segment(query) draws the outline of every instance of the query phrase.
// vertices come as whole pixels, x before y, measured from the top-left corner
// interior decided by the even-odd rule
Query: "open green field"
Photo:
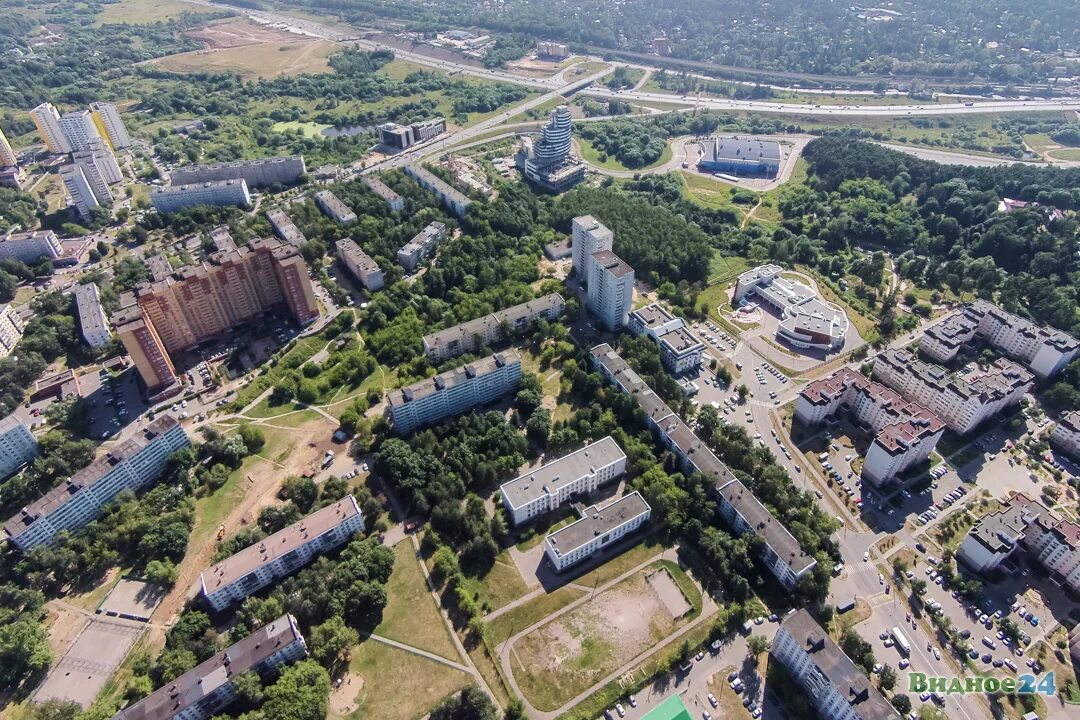
[[[455,669],[370,639],[355,648],[352,653],[347,682],[331,693],[329,718],[341,719],[366,720],[371,717],[383,720],[417,720],[425,715],[440,701],[471,683],[470,676]]]
[[[326,40],[305,41],[281,41],[184,53],[159,58],[153,62],[166,70],[180,73],[235,72],[245,79],[268,78],[309,73],[332,72],[327,59],[341,48]]]
[[[178,0],[122,0],[104,5],[96,20],[98,26],[109,23],[148,24],[180,17],[183,13],[203,14],[224,11],[228,8],[218,8],[202,7]]]
[[[527,594],[529,590],[509,552],[504,550],[496,558],[491,570],[481,578],[465,577],[465,586],[481,606],[488,612],[498,609]]]
[[[403,540],[394,547],[395,561],[393,571],[386,588],[388,602],[381,621],[373,632],[378,635],[431,652],[454,661],[460,662],[460,658],[434,600],[427,587],[411,541]]]
[[[272,127],[273,131],[281,133],[298,130],[302,131],[305,136],[314,139],[321,139],[323,131],[330,128],[332,126],[311,122],[286,121],[288,122],[277,122]]]
[[[554,711],[612,672],[662,640],[689,621],[690,613],[674,618],[647,579],[647,573],[656,572],[653,582],[665,579],[665,572],[673,579],[683,573],[673,563],[653,566],[629,578],[518,640],[511,651],[511,665],[520,690],[538,710]],[[686,577],[686,587],[695,593],[700,608],[700,594]],[[676,583],[682,591],[682,583]]]

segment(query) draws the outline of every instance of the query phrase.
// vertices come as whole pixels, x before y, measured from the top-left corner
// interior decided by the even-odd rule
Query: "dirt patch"
[[[329,699],[329,707],[331,716],[346,716],[356,711],[359,707],[357,699],[364,687],[364,678],[360,673],[347,672],[340,680],[340,684],[332,688]]]
[[[87,625],[90,618],[88,614],[55,601],[47,605],[48,618],[47,620],[49,645],[54,657],[59,657],[64,652]]]
[[[648,585],[656,594],[660,602],[673,618],[681,618],[692,610],[692,605],[684,595],[675,581],[665,568],[649,573],[646,577]]]
[[[185,32],[186,36],[204,42],[208,49],[216,49],[231,48],[264,43],[296,42],[298,35],[251,22],[245,19],[233,19]]]

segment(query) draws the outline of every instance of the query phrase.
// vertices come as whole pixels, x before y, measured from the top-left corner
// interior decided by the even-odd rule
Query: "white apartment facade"
[[[0,259],[11,258],[27,264],[32,265],[44,258],[54,260],[60,257],[63,253],[63,248],[56,234],[51,230],[39,230],[23,233],[12,233],[0,239]]]
[[[561,572],[601,551],[642,527],[651,518],[651,508],[636,490],[602,507],[592,506],[584,510],[583,515],[578,521],[545,536],[545,555],[557,572]]]
[[[828,634],[810,615],[805,609],[798,609],[784,618],[772,643],[771,654],[782,663],[816,709],[823,720],[900,720],[900,715],[877,689],[871,686],[869,679],[831,639]]]
[[[96,196],[94,190],[80,165],[69,164],[60,168],[60,175],[71,204],[83,218],[88,218],[92,210],[101,205]]]
[[[445,207],[460,218],[464,216],[472,201],[462,193],[439,178],[426,169],[417,165],[410,165],[404,166],[404,171],[418,182],[420,186],[435,195]]]
[[[589,282],[589,260],[593,254],[603,251],[611,251],[613,247],[613,232],[592,216],[580,216],[574,218],[572,222],[572,269],[576,273],[580,283],[587,286]]]
[[[848,368],[843,368],[831,375],[808,384],[800,393],[795,406],[795,418],[807,426],[816,426],[843,409],[848,410],[857,422],[876,434],[864,458],[863,475],[877,487],[887,483],[906,470],[927,460],[944,432],[945,424],[925,408],[907,401],[897,392],[881,384],[868,380],[862,374]]]
[[[355,534],[365,530],[362,514],[354,497],[349,495],[344,498],[309,515],[297,522],[242,550],[209,568],[200,575],[201,593],[206,603],[214,610],[219,612],[237,603],[266,586],[306,565],[316,557],[344,544]]]
[[[306,165],[302,155],[292,155],[250,160],[228,162],[206,165],[187,166],[175,168],[170,172],[171,184],[176,186],[180,185],[243,179],[249,189],[279,184],[286,185],[299,181],[306,172]]]
[[[940,323],[926,330],[920,344],[920,350],[933,360],[947,362],[956,356],[962,346],[977,339],[983,340],[995,349],[1024,363],[1040,378],[1053,377],[1080,352],[1080,341],[1065,332],[1037,324],[1008,312],[985,300],[978,301],[954,313]]]
[[[563,313],[565,302],[559,293],[551,293],[535,299],[426,335],[422,341],[425,352],[432,362],[438,364],[450,358],[477,351],[482,347],[504,340],[507,333],[512,336],[525,332],[533,321],[543,318],[553,322]]]
[[[430,255],[439,244],[446,239],[446,226],[440,222],[432,222],[402,247],[398,251],[396,256],[397,262],[410,272],[415,270],[419,263]]]
[[[950,374],[943,368],[920,361],[908,351],[889,349],[875,358],[873,376],[898,392],[905,398],[926,408],[945,423],[948,428],[959,434],[966,434],[988,419],[1010,406],[1018,403],[1031,388],[1033,379],[1031,373],[1010,360],[1000,359],[991,365],[988,371],[971,374],[967,378]]]
[[[622,475],[626,467],[626,456],[612,437],[608,436],[571,453],[565,455],[502,485],[500,491],[504,506],[516,527],[563,506],[572,497],[591,493]]]
[[[390,188],[379,178],[372,176],[368,176],[363,179],[364,185],[386,202],[390,208],[392,212],[401,212],[404,208],[404,200],[394,191]]]
[[[17,166],[18,162],[18,158],[2,130],[0,130],[0,168]]]
[[[610,331],[616,331],[626,326],[633,301],[634,269],[609,250],[593,253],[589,259],[589,267],[588,308],[602,326]]]
[[[387,395],[387,404],[395,432],[405,434],[422,427],[490,403],[518,387],[521,376],[521,357],[516,351],[508,350],[393,391]]]
[[[60,125],[60,115],[54,106],[46,101],[30,111],[30,116],[36,127],[39,135],[46,147],[51,153],[56,155],[69,153],[73,150]]]
[[[1051,443],[1074,458],[1080,458],[1080,411],[1072,411],[1061,416],[1056,425],[1050,437]]]
[[[102,141],[103,139],[94,121],[93,114],[88,110],[68,112],[59,118],[59,125],[73,152],[76,152],[89,149],[93,140]]]
[[[76,304],[82,335],[87,344],[96,348],[107,344],[111,339],[111,327],[101,305],[99,290],[95,283],[77,284],[72,292]]]
[[[381,289],[384,285],[384,279],[382,270],[376,262],[362,250],[356,242],[350,238],[345,238],[337,241],[335,246],[338,257],[349,271],[363,286],[367,291],[375,291]]]
[[[247,207],[252,203],[246,182],[242,179],[229,179],[231,180],[210,181],[193,185],[177,185],[155,188],[151,194],[151,203],[158,212],[169,213],[198,205],[233,206]]]
[[[114,185],[123,181],[123,175],[115,156],[103,140],[99,139],[92,139],[84,149],[73,152],[72,157],[75,164],[83,166],[91,163],[107,185]]]
[[[97,517],[104,506],[124,489],[136,490],[156,481],[165,467],[168,457],[174,452],[190,445],[189,439],[177,420],[172,415],[164,415],[145,427],[141,433],[113,448],[63,483],[23,509],[5,523],[4,529],[10,542],[25,552],[39,545],[50,545],[61,531],[76,531]]]
[[[315,202],[323,213],[341,225],[349,225],[357,222],[358,218],[355,212],[344,203],[332,192],[328,190],[321,190],[315,193]]]
[[[100,133],[106,138],[113,149],[124,149],[131,145],[130,137],[115,104],[99,101],[89,104]]]
[[[10,303],[0,306],[0,357],[6,357],[12,353],[23,335],[24,323]]]
[[[675,316],[658,303],[654,303],[629,313],[628,328],[633,335],[646,335],[660,345],[662,363],[669,373],[677,377],[701,366],[705,345],[690,332],[682,318]]]
[[[19,468],[33,460],[37,456],[38,446],[37,440],[27,427],[12,414],[0,420],[0,479],[6,478]]]

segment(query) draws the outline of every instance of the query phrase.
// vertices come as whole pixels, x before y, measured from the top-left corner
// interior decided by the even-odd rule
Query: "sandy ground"
[[[186,32],[186,36],[205,42],[209,49],[231,48],[255,44],[273,42],[296,42],[297,35],[266,26],[253,23],[245,19],[237,18]]]
[[[363,688],[364,682],[362,675],[355,673],[349,672],[342,676],[340,686],[332,688],[329,699],[330,716],[347,716],[356,710],[359,706],[356,700]]]

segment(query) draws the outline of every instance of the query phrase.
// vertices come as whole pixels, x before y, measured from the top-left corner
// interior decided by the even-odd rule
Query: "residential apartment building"
[[[88,166],[93,168],[93,172],[101,176],[102,180],[108,185],[114,185],[123,181],[122,172],[113,152],[102,139],[91,139],[85,148],[73,152],[72,157],[74,164],[82,166],[89,177]]]
[[[218,252],[223,252],[235,250],[237,246],[228,229],[226,226],[219,226],[210,230],[209,235],[211,241]]]
[[[460,218],[464,216],[472,201],[462,193],[423,167],[411,164],[404,167],[404,172],[412,177],[424,188],[436,196],[445,207]]]
[[[98,101],[90,103],[90,108],[93,114],[94,121],[98,128],[99,132],[109,143],[113,149],[124,149],[131,145],[130,137],[126,128],[115,105],[111,103]]]
[[[1063,414],[1058,420],[1050,437],[1050,442],[1056,447],[1075,458],[1080,458],[1080,411],[1074,411]]]
[[[585,509],[578,521],[545,536],[545,555],[558,573],[574,565],[613,545],[622,538],[636,531],[651,518],[651,509],[639,493],[635,491],[602,507],[592,506]]]
[[[802,390],[796,402],[794,417],[800,422],[811,427],[818,425],[842,410],[848,411],[858,426],[868,428],[875,436],[864,458],[863,477],[879,487],[895,478],[906,470],[927,460],[944,432],[945,424],[925,407],[906,401],[899,393],[848,368],[843,368],[827,377],[813,381]]]
[[[320,190],[315,193],[315,201],[320,210],[326,215],[339,224],[344,225],[349,225],[357,222],[358,218],[355,212],[346,205],[332,192],[328,190]]]
[[[522,136],[521,145],[515,156],[515,163],[526,179],[551,192],[562,192],[583,181],[586,176],[586,166],[571,154],[572,117],[567,105],[560,105],[551,111],[548,123],[542,127],[538,137]]]
[[[591,493],[622,475],[626,467],[626,455],[612,437],[608,436],[541,466],[502,485],[500,491],[503,503],[515,526],[525,523],[561,507],[573,498]]]
[[[516,351],[508,350],[390,392],[386,398],[394,429],[399,434],[406,434],[416,429],[485,405],[516,389],[520,383],[521,371],[521,357]]]
[[[675,316],[658,303],[653,303],[628,314],[628,328],[633,335],[647,335],[660,346],[662,363],[667,371],[677,377],[701,366],[705,345],[690,332],[682,318]]]
[[[827,633],[805,609],[798,609],[783,619],[771,647],[771,655],[782,663],[816,709],[822,720],[900,720],[901,716],[878,690],[872,686],[870,680],[832,640]]]
[[[300,181],[306,172],[306,166],[302,155],[295,155],[252,160],[238,161],[206,165],[186,166],[173,169],[170,174],[172,185],[180,185],[243,179],[247,187],[253,189],[277,184],[288,185]]]
[[[101,304],[98,286],[93,282],[85,284],[78,284],[73,288],[72,293],[75,302],[82,335],[87,344],[95,348],[103,346],[111,340],[111,329]]]
[[[2,130],[0,130],[0,168],[13,167],[18,165],[18,158]]]
[[[542,58],[554,60],[563,60],[569,57],[569,50],[567,45],[563,43],[542,41],[537,43],[537,55]]]
[[[198,184],[175,185],[154,188],[151,193],[151,203],[158,212],[169,213],[199,205],[230,206],[247,207],[251,205],[251,198],[245,180],[231,180],[209,181]]]
[[[1019,548],[1044,567],[1050,574],[1053,581],[1080,593],[1080,525],[1063,519],[1021,492],[1012,497],[1007,505],[996,512],[983,516],[967,534],[957,551],[957,558],[976,571],[984,572],[996,569]]]
[[[956,356],[961,347],[976,340],[984,341],[994,349],[1025,364],[1039,379],[1053,377],[1075,357],[1080,349],[1080,341],[1065,332],[1038,324],[1008,312],[985,300],[977,301],[952,314],[940,323],[926,330],[920,344],[920,350],[934,361],[947,362]]]
[[[446,226],[440,222],[432,222],[416,235],[397,252],[396,261],[410,272],[414,271],[419,263],[430,255],[438,245],[446,239]]]
[[[504,340],[509,336],[519,335],[528,330],[534,321],[542,318],[552,321],[560,317],[564,308],[564,300],[560,294],[552,293],[542,297],[426,335],[423,339],[424,351],[434,364],[439,364],[450,358],[477,351],[482,348]]]
[[[72,148],[60,126],[60,116],[53,104],[45,102],[30,111],[30,116],[43,142],[50,153],[58,155],[70,153]]]
[[[82,218],[89,218],[91,211],[101,205],[89,180],[85,175],[82,167],[74,164],[69,164],[60,167],[60,176],[71,204]],[[111,192],[109,198],[111,203]]]
[[[72,152],[76,152],[88,149],[93,141],[102,141],[103,139],[95,123],[91,111],[87,110],[68,112],[59,118],[59,124],[60,128],[67,140]]]
[[[269,679],[279,666],[297,661],[307,656],[308,649],[294,617],[286,614],[270,622],[230,647],[166,684],[146,697],[120,711],[113,720],[205,720],[218,714],[239,697],[235,679],[252,671],[264,679]]]
[[[0,239],[0,259],[10,258],[32,266],[43,259],[55,260],[63,256],[63,248],[55,233],[51,230],[38,230],[29,232],[10,233]]]
[[[14,308],[9,304],[0,305],[0,357],[6,357],[12,353],[23,335],[24,323]]]
[[[610,250],[595,252],[590,258],[589,281],[587,302],[589,310],[597,319],[600,325],[609,330],[616,331],[626,326],[632,305],[634,281],[634,270]]]
[[[310,514],[299,521],[232,555],[202,572],[200,578],[202,597],[212,609],[219,612],[241,601],[266,586],[306,565],[316,557],[344,544],[356,533],[365,530],[362,514],[353,496],[348,496]]]
[[[369,291],[375,291],[381,289],[384,285],[383,273],[377,263],[361,249],[357,243],[350,238],[346,238],[337,241],[335,246],[337,255],[340,260],[354,277]]]
[[[169,354],[187,350],[283,305],[297,322],[303,326],[317,319],[319,310],[305,263],[298,250],[273,238],[259,238],[234,250],[214,254],[206,262],[181,268],[165,280],[140,284],[135,291],[137,306],[134,311],[114,316],[113,325],[150,390],[172,384],[175,376]]]
[[[589,260],[593,254],[603,251],[611,251],[613,247],[613,232],[592,216],[581,216],[573,219],[572,224],[572,268],[582,285],[588,285]]]
[[[0,479],[5,479],[21,467],[32,461],[36,457],[38,450],[38,443],[35,437],[21,421],[12,414],[0,420]]]
[[[380,179],[374,176],[368,176],[363,179],[364,185],[386,202],[389,206],[392,212],[401,212],[404,208],[404,200],[394,191],[390,188]]]
[[[875,357],[873,376],[898,392],[905,398],[925,408],[942,420],[949,429],[959,434],[966,434],[996,414],[1017,403],[1031,389],[1033,378],[1029,372],[1012,361],[1000,359],[991,365],[987,371],[952,375],[945,368],[920,361],[909,351],[889,349]]]
[[[26,177],[26,174],[23,168],[15,166],[9,167],[0,167],[0,187],[4,187],[19,190],[23,189],[23,183]]]
[[[304,245],[308,241],[304,235],[285,212],[277,208],[273,208],[265,213],[266,217],[270,224],[275,235],[283,241],[298,248]]]
[[[171,454],[191,444],[176,418],[171,415],[161,415],[131,438],[110,449],[67,480],[27,506],[5,523],[4,529],[9,541],[24,552],[40,545],[50,545],[60,531],[74,532],[99,516],[103,507],[125,489],[138,490],[156,481],[164,469]]]
[[[736,533],[754,532],[764,541],[759,559],[788,591],[816,566],[816,560],[802,550],[798,542],[778,519],[774,517],[693,432],[649,387],[608,344],[600,344],[590,351],[591,363],[604,377],[636,400],[644,415],[647,425],[678,458],[685,472],[697,472],[709,478],[713,485],[719,504],[719,513]]]

